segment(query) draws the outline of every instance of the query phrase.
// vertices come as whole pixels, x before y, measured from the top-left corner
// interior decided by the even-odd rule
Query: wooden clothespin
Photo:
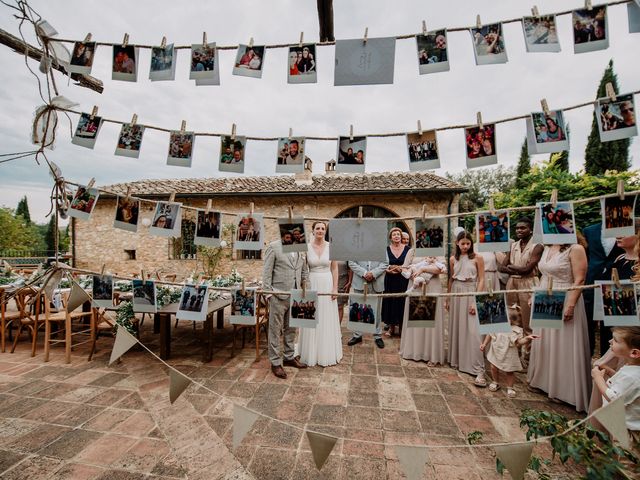
[[[236,135],[236,125],[234,122],[232,125],[231,137],[230,135],[231,141],[235,141]]]
[[[131,190],[131,186],[129,186],[131,185],[127,186],[127,190],[126,192],[125,199],[128,200],[130,199]]]
[[[254,202],[250,202],[249,210],[249,214],[252,215],[254,214]]]
[[[547,100],[543,98],[541,101],[541,105],[543,112],[546,115],[544,116],[548,116],[550,115],[550,111],[548,105]]]
[[[290,206],[288,208],[288,214],[289,222],[292,223],[293,221],[293,208],[294,207]]]
[[[204,47],[206,47],[208,44],[207,39],[207,35],[206,31],[204,32],[203,33],[203,42],[202,42]]]
[[[488,201],[488,207],[489,211],[492,216],[495,216],[496,211],[495,210],[494,200],[493,198],[489,198]]]
[[[426,21],[424,20],[422,20],[422,35],[425,36],[427,35],[427,30]]]
[[[358,208],[358,216],[357,220],[359,225],[362,221],[363,217],[363,208],[364,207],[360,206]]]
[[[422,222],[425,222],[426,218],[426,204],[423,204],[422,207],[422,212],[421,216]]]
[[[477,112],[477,124],[480,130],[484,130],[484,129],[481,112]]]
[[[92,120],[94,119],[98,112],[98,107],[96,106],[94,106],[91,113],[90,118]]]
[[[617,182],[617,195],[619,196],[620,200],[624,200],[625,196],[624,180],[620,179]]]
[[[350,125],[350,140],[353,141],[353,125]]]
[[[185,132],[186,128],[186,120],[182,120],[181,125],[180,132],[183,133]]]
[[[585,0],[585,9],[591,11],[593,7],[592,8],[592,4],[591,0]]]
[[[476,26],[478,30],[482,28],[482,24],[481,19],[479,13],[476,18]]]
[[[558,191],[557,189],[553,189],[551,193],[550,202],[553,208],[554,208],[557,206],[558,200]]]
[[[166,37],[164,36],[163,35],[162,40],[160,46],[162,49],[166,48]]]
[[[211,211],[212,205],[212,199],[208,199],[207,202],[205,210],[206,215],[207,214]]]
[[[127,33],[125,33],[123,39],[122,46],[123,48],[128,46],[129,36],[129,34]]]
[[[88,190],[92,188],[94,186],[95,182],[95,178],[92,177],[87,184],[86,189]]]
[[[304,32],[301,32],[300,35],[299,43],[299,47],[302,48],[304,39]]]
[[[621,289],[622,287],[617,269],[615,267],[611,269],[611,279],[614,284],[615,284],[616,288]]]
[[[289,128],[288,139],[291,140],[292,138],[292,128]]]
[[[539,17],[539,12],[538,7],[534,5],[531,10],[533,18],[534,17]]]
[[[363,286],[363,299],[364,303],[366,303],[368,291],[368,285],[366,282]]]
[[[173,191],[170,195],[169,199],[169,203],[174,203],[176,195],[175,191],[174,193]]]
[[[138,115],[134,113],[132,117],[132,119],[130,125],[133,126],[137,123]]]
[[[85,38],[84,40],[85,44],[86,42],[90,42],[92,37],[92,34],[90,33],[88,33]]]
[[[254,41],[253,37],[251,37],[248,45],[248,48],[252,49],[254,45]]]
[[[418,132],[418,134],[421,136],[423,134],[421,122],[419,119],[417,122]]]
[[[609,99],[614,102],[616,101],[616,95],[615,90],[612,83],[608,82],[605,86],[606,94]]]
[[[547,294],[548,296],[552,296],[553,292],[552,293],[553,287],[553,279],[550,275],[548,278],[547,290]]]
[[[245,281],[243,277],[241,284],[241,294],[244,295],[245,295]]]
[[[363,43],[365,43],[365,45],[368,40],[368,27],[366,27],[365,30],[364,34]]]

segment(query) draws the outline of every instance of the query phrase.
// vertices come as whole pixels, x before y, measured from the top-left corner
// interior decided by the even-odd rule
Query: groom
[[[267,295],[269,302],[269,344],[268,351],[271,364],[271,369],[274,375],[279,378],[288,378],[282,365],[298,368],[307,368],[306,364],[301,363],[294,354],[295,328],[289,327],[289,295]],[[306,282],[308,277],[308,269],[305,255],[298,252],[290,253],[283,253],[281,240],[270,242],[265,251],[263,275],[263,290],[289,291],[293,289],[301,288],[302,282]],[[284,362],[282,356],[280,337],[284,336]]]

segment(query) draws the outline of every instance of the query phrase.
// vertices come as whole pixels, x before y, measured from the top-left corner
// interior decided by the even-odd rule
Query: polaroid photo
[[[283,253],[298,252],[307,252],[307,241],[305,233],[304,218],[302,217],[296,217],[290,218],[278,218],[278,224]]]
[[[278,138],[277,151],[276,173],[291,173],[302,172],[304,171],[305,149],[305,137],[295,137],[287,138]]]
[[[424,221],[420,219],[416,219],[415,224],[415,257],[440,256],[445,256],[444,232],[446,223],[444,219],[425,219]]]
[[[476,229],[476,243],[478,252],[506,252],[510,251],[510,241],[509,236],[510,228],[510,220],[508,210],[492,212],[482,212],[476,215],[475,221]]]
[[[505,294],[482,294],[475,295],[476,309],[479,326],[478,330],[480,335],[495,333],[511,333],[511,326],[508,317],[505,298]]]
[[[71,217],[83,220],[88,220],[94,208],[99,196],[99,191],[95,188],[88,188],[84,186],[79,186],[73,198],[67,213]]]
[[[386,249],[388,235],[386,219],[369,219],[342,218],[329,220],[329,233],[331,245],[330,254],[331,260],[346,261],[386,261],[387,257]]]
[[[622,95],[617,95],[615,101],[609,98],[599,98],[596,104],[596,117],[598,124],[600,138],[601,142],[605,142],[629,138],[638,134],[635,113],[635,104],[633,94],[626,94]]]
[[[464,129],[466,148],[466,162],[467,168],[473,168],[490,165],[497,164],[496,141],[496,133],[495,124],[485,124],[482,129],[478,126]]]
[[[338,141],[338,145],[336,171],[348,173],[365,173],[366,148],[366,136],[355,136],[352,138],[348,136],[341,136]]]
[[[417,35],[416,40],[419,70],[420,75],[448,71],[450,70],[447,46],[448,45],[446,29],[430,31],[423,35]]]
[[[628,27],[629,33],[640,33],[640,3],[637,1],[633,2],[627,3],[628,23]]]
[[[96,42],[75,42],[74,47],[67,70],[71,73],[76,73],[85,75],[89,75],[91,72],[93,62],[96,48]]]
[[[564,307],[567,291],[557,291],[537,290],[533,292],[530,322],[530,328],[546,328],[561,329],[563,326],[563,317]]]
[[[235,75],[257,78],[261,78],[266,50],[264,46],[249,46],[240,44],[238,49],[235,63],[232,74]]]
[[[438,306],[438,297],[434,296],[424,296],[413,293],[408,296],[408,303],[407,322],[406,324],[407,328],[435,328],[436,320],[436,313]]]
[[[151,48],[151,60],[149,78],[152,81],[171,81],[175,80],[176,59],[176,54],[173,43],[165,47],[157,46]]]
[[[221,213],[214,211],[208,211],[201,209],[197,209],[197,218],[196,229],[194,239],[194,244],[199,245],[213,247],[219,247],[221,243]]]
[[[114,223],[114,228],[125,230],[131,232],[136,232],[138,227],[138,223],[140,207],[140,201],[131,197],[121,196],[117,196],[116,211]]]
[[[219,86],[220,82],[219,64],[216,46],[216,42],[205,44],[192,44],[191,48],[190,79],[197,80],[196,85],[200,85],[199,81],[209,81],[214,83],[206,83]]]
[[[432,170],[440,168],[440,161],[438,153],[438,147],[436,134],[436,130],[428,130],[421,133],[417,132],[411,133],[407,133],[406,138],[408,151],[409,167],[410,171]]]
[[[256,321],[255,311],[256,299],[256,288],[247,288],[245,289],[236,289],[232,290],[232,298],[230,324],[251,325],[255,325]]]
[[[572,202],[558,202],[555,207],[549,202],[538,203],[536,209],[539,213],[539,222],[541,225],[542,239],[544,244],[572,244],[577,243],[575,224],[574,211]]]
[[[356,85],[393,84],[394,75],[395,49],[396,40],[393,36],[386,38],[370,38],[364,43],[363,39],[337,40],[335,48],[334,86]]]
[[[470,31],[473,43],[476,65],[506,63],[508,60],[504,41],[502,23],[496,23],[494,24],[484,25],[480,28],[471,28]]]
[[[113,45],[112,80],[128,81],[133,82],[137,82],[137,63],[139,56],[139,48],[132,46]]]
[[[371,295],[365,296],[361,294],[350,294],[348,298],[348,317],[347,328],[353,332],[364,333],[375,333],[380,322],[380,297],[372,296]]]
[[[626,195],[622,199],[618,196],[601,198],[602,238],[612,238],[630,236],[635,235],[635,219],[634,214],[637,195]]]
[[[92,296],[92,303],[95,308],[108,308],[113,307],[113,275],[93,275]]]
[[[261,250],[263,243],[263,214],[253,214],[246,213],[237,215],[236,223],[237,227],[235,235],[234,250]]]
[[[526,52],[560,52],[561,49],[558,37],[556,19],[555,15],[544,15],[536,17],[523,17],[522,22],[524,32]]]
[[[131,158],[139,158],[142,139],[145,128],[143,125],[128,123],[130,124],[123,124],[119,135],[115,152],[115,155],[123,156]]]
[[[607,11],[607,6],[593,6],[592,10],[584,9],[577,9],[572,12],[572,19],[574,43],[574,53],[582,53],[605,49],[609,47],[609,39]]]
[[[94,148],[96,140],[102,125],[102,117],[98,116],[93,116],[88,113],[82,113],[79,120],[74,136],[72,138],[72,143],[77,145],[92,149]]]
[[[208,301],[209,297],[208,292],[208,285],[204,284],[198,286],[191,284],[186,284],[183,288],[179,302],[179,306],[176,315],[176,319],[183,320],[200,321],[204,322],[206,319],[208,311]]]
[[[302,290],[298,289],[292,289],[290,297],[290,305],[289,326],[293,328],[316,328],[318,321],[316,317],[316,310],[318,303],[318,295],[317,291]]]
[[[156,294],[156,283],[152,280],[133,279],[132,281],[133,301],[133,310],[137,313],[157,313]]]
[[[569,149],[569,141],[565,124],[563,112],[559,110],[549,111],[547,115],[543,112],[534,112],[526,119],[527,141],[528,152],[531,154],[552,153],[561,152]]]
[[[191,167],[192,162],[192,158],[195,140],[195,136],[194,132],[171,131],[167,159],[167,165],[187,167]]]
[[[316,49],[315,44],[304,44],[302,45],[289,47],[288,82],[290,84],[313,83],[317,83],[316,54]]]
[[[221,141],[219,161],[219,171],[242,173],[244,172],[245,158],[246,136],[236,136],[232,140],[231,136],[221,135]]]
[[[625,326],[640,325],[640,321],[637,310],[637,303],[635,285],[629,281],[621,281],[619,287],[613,282],[602,282],[600,286],[601,303],[603,308],[603,318],[605,326]],[[597,296],[598,292],[596,289],[595,293]]]
[[[153,219],[152,224],[149,228],[149,233],[152,235],[178,238],[181,234],[181,203],[158,202],[156,208]]]

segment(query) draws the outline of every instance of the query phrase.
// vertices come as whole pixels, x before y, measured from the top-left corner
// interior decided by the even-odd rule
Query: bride
[[[342,342],[336,298],[332,296],[322,295],[318,297],[316,313],[317,324],[316,328],[300,328],[299,345],[300,361],[310,366],[318,365],[327,366],[338,364],[342,357]],[[337,293],[338,274],[336,261],[330,261],[329,250],[330,244],[324,240],[326,232],[326,225],[322,222],[316,222],[312,224],[313,238],[308,246],[307,261],[309,268],[310,289],[322,293]]]

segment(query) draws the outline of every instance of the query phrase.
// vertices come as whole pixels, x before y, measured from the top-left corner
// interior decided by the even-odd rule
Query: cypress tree
[[[55,254],[55,238],[56,233],[54,213],[52,214],[49,222],[47,228],[45,235],[45,239],[46,247],[47,251],[51,254]]]
[[[30,215],[27,198],[25,195],[19,202],[16,209],[15,214],[16,217],[21,216],[27,226],[31,224],[31,220]]]
[[[525,185],[523,178],[526,175],[530,173],[531,167],[531,161],[527,146],[527,141],[526,136],[521,149],[519,161],[516,172],[516,188],[523,188]]]

